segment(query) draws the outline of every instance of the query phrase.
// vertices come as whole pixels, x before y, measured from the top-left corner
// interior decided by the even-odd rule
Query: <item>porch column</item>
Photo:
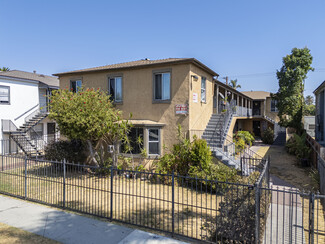
[[[231,100],[235,99],[234,98],[234,93],[232,92]]]
[[[264,100],[264,105],[263,112],[263,116],[265,116],[266,106],[266,100]]]
[[[217,85],[216,90],[216,114],[218,114],[218,113],[219,109],[218,111],[219,103],[219,87],[217,84],[216,87]]]

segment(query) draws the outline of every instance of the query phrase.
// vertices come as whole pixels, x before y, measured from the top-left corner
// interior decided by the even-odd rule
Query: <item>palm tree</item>
[[[237,79],[234,80],[230,80],[230,86],[235,89],[240,88],[241,88],[241,85],[238,84],[237,86]]]
[[[0,71],[10,71],[10,68],[6,67],[2,67],[1,69],[0,67]]]
[[[312,105],[314,103],[314,99],[313,96],[309,95],[307,97],[306,95],[305,101],[306,105]]]

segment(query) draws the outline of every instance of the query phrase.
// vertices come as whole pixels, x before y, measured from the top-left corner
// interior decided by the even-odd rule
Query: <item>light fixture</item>
[[[192,76],[192,77],[194,81],[198,81],[199,78],[197,77],[199,76],[193,75]]]

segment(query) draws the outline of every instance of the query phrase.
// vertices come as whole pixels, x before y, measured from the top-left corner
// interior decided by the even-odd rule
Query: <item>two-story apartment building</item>
[[[0,72],[0,143],[0,153],[9,153],[21,151],[25,152],[36,151],[40,149],[35,142],[36,138],[42,140],[45,144],[49,134],[50,139],[55,135],[55,123],[47,118],[47,110],[48,96],[53,89],[59,89],[59,82],[56,77],[39,74],[35,72],[27,72],[16,70],[12,70],[10,71]]]
[[[80,86],[92,88],[98,88],[109,93],[114,101],[116,107],[122,111],[125,119],[129,118],[129,114],[132,114],[131,122],[134,126],[131,132],[131,137],[135,137],[139,136],[143,138],[144,146],[147,150],[148,154],[152,156],[161,155],[164,151],[165,145],[168,149],[176,142],[177,127],[179,123],[185,132],[196,129],[204,129],[210,118],[213,111],[213,105],[214,79],[218,74],[197,60],[192,58],[169,58],[171,59],[153,60],[147,59],[80,70],[56,74],[59,78],[61,88],[69,87],[76,91]],[[133,145],[134,153],[137,153],[137,147]]]
[[[216,136],[214,132],[220,130],[231,138],[237,122],[238,128],[243,120],[253,120],[253,103],[254,99],[246,94],[240,92],[217,80],[218,74],[214,71],[199,61],[193,58],[168,58],[170,59],[152,60],[147,59],[73,71],[55,74],[60,79],[60,89],[69,88],[76,92],[80,87],[100,89],[110,94],[117,108],[121,110],[125,119],[129,119],[129,114],[133,114],[130,122],[134,125],[129,136],[134,140],[139,136],[143,138],[144,146],[149,156],[154,157],[161,155],[169,149],[177,142],[177,129],[179,124],[190,139],[195,135],[209,140],[212,149],[216,144]],[[133,144],[133,154],[139,153],[138,145]],[[240,129],[254,130],[245,126]],[[260,120],[267,120],[264,115]]]

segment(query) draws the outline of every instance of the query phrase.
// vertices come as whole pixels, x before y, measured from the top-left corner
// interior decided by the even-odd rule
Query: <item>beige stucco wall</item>
[[[206,127],[210,119],[213,112],[213,92],[214,86],[213,79],[212,75],[211,75],[194,65],[191,65],[190,75],[189,90],[189,126],[190,130],[204,130]],[[206,102],[201,102],[201,85],[202,77],[206,77]],[[197,93],[198,97],[198,101],[196,102],[193,101],[193,93]],[[191,77],[195,75],[199,79],[196,81]]]
[[[277,115],[279,113],[275,112],[271,112],[271,103],[272,99],[271,97],[267,97],[266,100],[266,104],[265,115],[269,117],[274,120],[274,121],[279,122],[279,119]]]
[[[121,70],[117,72],[96,72],[77,75],[65,75],[60,78],[60,88],[70,87],[70,80],[77,79],[82,79],[83,86],[89,88],[99,88],[108,92],[108,76],[121,75],[123,78],[122,84],[123,90],[123,103],[115,106],[123,112],[123,117],[127,119],[132,112],[132,119],[150,120],[165,124],[161,133],[161,138],[163,138],[161,145],[161,152],[164,153],[163,145],[170,149],[176,141],[177,129],[177,125],[180,123],[185,133],[189,130],[189,118],[191,115],[191,109],[189,116],[175,114],[175,106],[178,104],[189,104],[189,94],[190,64],[178,64],[180,65],[152,67],[136,69]],[[157,103],[153,102],[153,71],[171,70],[171,101],[167,103]],[[207,76],[207,86],[212,87],[211,76]],[[196,106],[192,113],[196,114],[198,110]],[[212,105],[211,110],[207,111],[211,117]],[[212,89],[207,89],[210,93],[212,92]]]

